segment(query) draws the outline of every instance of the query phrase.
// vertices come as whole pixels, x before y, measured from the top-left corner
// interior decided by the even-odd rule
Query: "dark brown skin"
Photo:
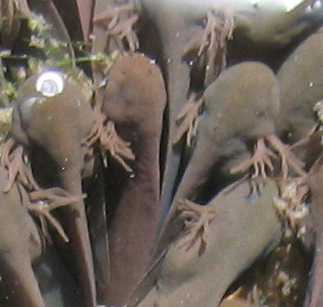
[[[164,84],[160,70],[150,59],[141,54],[124,55],[113,65],[109,77],[109,81],[104,98],[103,113],[111,120],[116,123],[116,127],[123,138],[130,142],[136,158],[131,165],[135,177],[126,179],[109,228],[111,257],[111,283],[108,287],[106,296],[109,304],[120,306],[126,303],[128,298],[150,263],[152,254],[152,247],[156,239],[157,227],[160,219],[161,209],[159,201],[160,184],[159,163],[159,148],[162,125],[162,120],[166,99]]]
[[[144,13],[152,22],[156,28],[161,41],[161,51],[163,55],[162,64],[165,75],[166,85],[168,96],[168,114],[166,118],[167,121],[168,133],[165,152],[165,165],[163,175],[163,181],[161,195],[161,202],[164,214],[166,214],[170,206],[174,193],[174,189],[183,151],[183,142],[173,145],[178,133],[178,129],[176,121],[178,116],[183,109],[190,93],[190,77],[191,67],[184,61],[184,53],[190,51],[195,48],[198,49],[204,44],[208,45],[207,39],[203,42],[204,29],[197,22],[203,20],[204,13],[199,16],[192,15],[173,1],[155,1],[145,0],[141,2]],[[192,40],[196,36],[201,40]]]
[[[32,215],[37,219],[35,208],[42,209],[37,202],[30,203],[30,195],[19,182],[14,183],[9,192],[2,192],[7,181],[7,177],[6,170],[0,166],[0,186],[1,188],[0,199],[1,204],[0,209],[0,268],[1,276],[0,299],[0,305],[4,307],[13,307],[28,306],[35,307],[56,306],[63,303],[64,307],[66,301],[79,303],[75,296],[75,283],[72,282],[72,286],[66,282],[71,282],[71,278],[66,271],[66,267],[58,259],[57,255],[53,257],[54,250],[49,248],[49,244],[44,242],[44,235],[31,216]],[[46,266],[45,272],[40,272],[42,266]],[[45,274],[49,275],[46,280]],[[49,278],[51,285],[48,285]]]
[[[104,171],[104,167],[102,161],[98,158],[95,163],[100,164],[95,168],[96,170],[95,176],[90,180],[89,184],[86,188],[87,193],[86,204],[91,244],[92,248],[96,283],[98,304],[105,302],[105,290],[110,280],[110,260],[109,237],[107,229],[108,222],[108,218],[110,215],[110,211],[108,207],[107,194],[109,194],[110,190],[105,184]],[[107,193],[104,193],[106,189]]]
[[[207,89],[204,94],[205,108],[205,114],[199,125],[197,143],[192,156],[174,198],[173,204],[164,227],[166,229],[167,225],[175,211],[177,201],[183,199],[195,200],[202,187],[213,172],[217,172],[228,175],[228,162],[234,158],[247,154],[247,143],[255,144],[257,140],[274,133],[275,129],[273,119],[279,108],[279,90],[274,74],[267,66],[256,62],[246,62],[225,70]],[[215,170],[214,166],[221,160],[225,161],[222,169]]]
[[[242,152],[246,147],[246,142],[254,142],[258,139],[275,131],[273,120],[279,109],[279,92],[277,83],[271,70],[262,64],[254,62],[248,62],[232,67],[223,72],[218,79],[212,85],[208,87],[204,95],[205,103],[205,115],[200,124],[198,141],[192,157],[187,169],[176,193],[176,199],[187,198],[193,200],[197,194],[199,189],[207,179],[213,165],[220,159],[232,156],[239,148]]]
[[[134,4],[132,0],[126,1],[110,0],[106,1],[102,0],[97,0],[94,7],[93,26],[94,42],[92,52],[107,52],[109,53],[117,50],[121,52],[125,52],[129,50],[133,52],[139,47],[138,39],[133,28],[138,20],[139,17],[136,12]]]
[[[279,192],[276,183],[271,180],[267,180],[260,194],[250,196],[249,182],[235,183],[227,188],[214,198],[205,206],[201,206],[196,216],[190,214],[189,207],[184,207],[181,213],[182,217],[193,218],[190,224],[188,220],[180,238],[170,245],[169,249],[161,264],[160,272],[153,287],[145,298],[137,305],[141,307],[157,306],[162,307],[173,307],[181,305],[192,307],[211,307],[218,306],[231,283],[262,254],[278,244],[282,233],[279,219],[273,205],[273,197],[277,196]],[[196,241],[191,245],[187,244],[196,236]],[[201,254],[201,248],[204,239],[206,244]],[[210,220],[204,219],[204,224],[200,223],[206,215]],[[127,306],[137,306],[133,302]]]
[[[16,1],[6,0],[2,0],[0,7],[0,16],[2,20],[1,26],[0,41],[1,47],[11,49],[14,45],[16,39],[17,39],[21,26],[21,19],[26,19],[31,17],[31,12],[27,0],[20,0]]]
[[[280,122],[282,123],[281,130],[289,133],[288,141],[293,142],[301,140],[307,137],[310,132],[318,123],[313,108],[316,103],[322,99],[322,90],[323,78],[319,68],[323,60],[323,45],[322,43],[323,35],[322,31],[318,31],[303,42],[290,56],[281,67],[277,75],[281,88],[281,105],[282,109]],[[312,215],[316,233],[316,245],[314,261],[310,286],[305,305],[304,306],[317,307],[323,305],[323,300],[322,289],[323,289],[321,268],[323,261],[321,251],[323,247],[322,231],[323,233],[322,220],[323,213],[322,206],[322,188],[320,184],[322,179],[322,161],[309,173],[308,181],[312,197]]]
[[[319,31],[313,34],[302,43],[287,59],[277,73],[277,77],[281,91],[280,99],[281,103],[281,107],[280,116],[277,121],[280,132],[288,135],[288,142],[292,143],[300,140],[306,137],[317,124],[316,117],[313,108],[316,103],[322,99],[323,76],[319,68],[323,63],[323,33]]]
[[[314,256],[314,260],[311,271],[311,278],[305,302],[304,307],[317,307],[322,306],[323,302],[323,281],[322,276],[323,254],[322,256],[323,248],[323,227],[322,223],[323,213],[323,190],[321,185],[323,178],[323,172],[322,157],[313,167],[310,172],[308,177],[308,181],[311,193],[311,215],[313,222],[316,235],[316,240]]]
[[[64,76],[64,88],[62,93],[53,97],[44,97],[41,93],[36,91],[35,85],[40,75],[36,75],[28,79],[22,86],[19,92],[19,98],[15,105],[11,135],[18,143],[22,144],[28,149],[32,150],[35,155],[40,148],[43,156],[45,152],[55,164],[55,170],[51,173],[57,175],[58,185],[72,195],[82,195],[81,178],[92,173],[93,161],[92,151],[84,143],[94,123],[94,114],[79,85],[68,76]],[[62,224],[70,241],[67,245],[76,267],[76,275],[84,295],[84,307],[96,307],[96,294],[92,255],[83,199],[67,207],[60,209],[62,214]]]
[[[170,6],[165,5],[160,1],[143,1],[143,6],[151,20],[153,20],[158,30],[161,40],[165,74],[166,85],[168,96],[168,113],[167,124],[169,131],[166,153],[165,165],[161,195],[161,205],[163,210],[167,210],[171,201],[176,178],[180,163],[183,146],[182,143],[176,147],[171,146],[176,127],[176,119],[177,115],[181,110],[187,98],[189,89],[190,75],[190,67],[182,60],[183,47],[188,41],[192,29],[188,22],[176,11]]]
[[[127,3],[121,4],[116,0],[96,0],[94,5],[93,22],[93,35],[92,52],[93,54],[104,53],[111,54],[114,52],[118,52],[122,53],[128,51],[128,50],[133,52],[138,48],[139,44],[135,31],[133,29],[139,17],[131,0]],[[93,78],[98,87],[105,79],[107,74],[106,67],[103,67],[98,63],[93,62]],[[103,88],[97,87],[95,96],[96,106],[100,111],[103,101]]]
[[[46,307],[43,300],[31,265],[32,261],[40,255],[41,251],[41,244],[39,234],[34,222],[29,215],[26,206],[22,202],[21,185],[19,189],[16,183],[8,193],[2,192],[7,180],[6,170],[0,167],[0,185],[1,189],[0,196],[0,260],[1,284],[0,305],[6,307],[30,306],[31,307]]]

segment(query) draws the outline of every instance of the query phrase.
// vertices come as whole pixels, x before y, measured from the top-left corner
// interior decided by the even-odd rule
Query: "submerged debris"
[[[285,234],[288,238],[291,235],[291,231],[297,235],[297,237],[301,237],[305,235],[306,230],[306,226],[304,224],[304,220],[309,213],[309,204],[305,201],[307,195],[309,191],[307,186],[303,182],[298,179],[292,179],[283,187],[281,193],[280,197],[275,197],[273,201],[275,207],[283,222],[285,226]]]
[[[93,254],[96,261],[100,264],[108,262],[106,275],[110,276],[110,264],[119,262],[118,273],[124,271],[126,262],[130,273],[132,269],[131,262],[124,261],[121,256],[125,255],[129,258],[142,259],[146,253],[150,257],[147,246],[152,244],[155,239],[148,236],[154,232],[144,231],[151,214],[149,205],[154,201],[158,205],[159,191],[153,191],[154,196],[153,201],[148,201],[147,209],[143,206],[151,189],[146,182],[155,180],[158,188],[163,185],[167,176],[167,153],[168,148],[167,137],[172,135],[171,125],[177,125],[178,130],[169,141],[171,150],[177,153],[178,147],[181,155],[179,160],[182,168],[178,172],[179,164],[175,167],[170,163],[169,168],[176,171],[176,183],[169,187],[174,196],[185,167],[190,163],[191,153],[196,149],[195,142],[191,142],[193,137],[202,133],[209,134],[212,129],[219,131],[223,128],[223,134],[237,126],[243,115],[247,121],[246,130],[255,128],[252,120],[248,122],[250,117],[234,104],[232,109],[223,109],[224,111],[234,115],[228,119],[228,123],[219,121],[220,116],[226,115],[216,110],[215,123],[211,128],[201,132],[198,123],[206,119],[209,115],[204,111],[204,116],[200,116],[205,106],[203,100],[203,92],[226,68],[228,60],[229,67],[238,62],[249,61],[261,61],[271,68],[276,69],[276,60],[267,59],[261,43],[251,52],[245,48],[250,42],[243,41],[249,37],[254,45],[262,41],[266,46],[273,42],[273,46],[284,46],[298,35],[300,23],[305,22],[306,29],[311,29],[318,25],[317,21],[313,22],[312,28],[308,28],[308,20],[315,12],[315,18],[319,17],[323,9],[321,1],[314,1],[309,5],[309,1],[302,1],[292,9],[285,12],[280,10],[276,15],[262,2],[252,3],[241,1],[232,7],[232,11],[213,1],[214,5],[209,5],[207,9],[200,11],[184,13],[185,9],[179,14],[172,10],[167,11],[166,17],[159,15],[164,13],[163,1],[167,3],[172,1],[162,0],[155,6],[160,10],[147,18],[147,7],[154,2],[144,1],[118,0],[103,4],[107,8],[96,11],[95,7],[100,1],[86,0],[87,7],[91,7],[94,11],[87,25],[84,25],[84,16],[78,16],[83,32],[86,36],[86,41],[71,40],[63,21],[53,1],[0,0],[0,165],[4,166],[4,172],[8,173],[8,183],[4,182],[3,194],[9,192],[10,188],[17,185],[24,189],[27,196],[21,201],[32,215],[32,220],[46,239],[50,240],[50,230],[54,230],[65,243],[72,242],[72,245],[83,251],[79,255],[75,248],[69,250],[78,266],[76,277],[80,276],[80,291],[85,289],[84,293],[87,298],[86,306],[105,306],[115,304],[100,300],[106,293],[99,293],[106,291],[107,284],[101,283],[98,277],[93,275],[91,261],[94,242],[91,250],[89,238],[85,243],[81,241],[91,232],[85,227],[92,222],[82,224],[82,232],[70,231],[70,225],[79,218],[72,215],[78,210],[76,204],[83,201],[86,197],[85,192],[90,195],[87,199],[87,212],[80,211],[85,221],[91,210],[101,211],[97,215],[105,217],[99,232],[97,227],[90,235],[100,242],[101,236],[106,238],[109,230],[109,240],[104,247],[99,246],[98,251],[106,250],[101,254]],[[154,114],[147,106],[153,107],[157,102],[157,98],[153,96],[143,108],[140,103],[132,109],[132,98],[139,96],[138,102],[142,102],[148,94],[154,93],[154,89],[149,87],[149,77],[153,77],[151,69],[147,69],[147,75],[143,75],[140,65],[134,69],[133,75],[139,77],[142,87],[132,84],[129,72],[133,66],[127,67],[117,75],[110,74],[111,69],[118,59],[126,54],[132,56],[140,47],[140,52],[148,53],[150,57],[147,61],[157,67],[161,66],[163,73],[159,79],[165,78],[167,84],[168,98],[179,88],[180,81],[188,83],[183,96],[189,99],[183,109],[173,110],[172,99],[168,100],[168,108],[160,110],[160,126],[157,132],[149,129],[138,120],[138,131],[134,128],[131,119],[123,126],[123,114],[118,122],[114,122],[109,118],[110,114],[99,117],[89,136],[76,141],[79,150],[72,150],[76,156],[81,151],[80,165],[83,165],[81,175],[93,173],[94,178],[78,178],[79,192],[74,194],[50,185],[58,182],[58,187],[67,177],[73,187],[75,178],[73,172],[65,178],[70,166],[75,162],[73,155],[69,156],[62,154],[61,164],[57,169],[53,166],[53,174],[45,174],[56,178],[42,182],[42,174],[38,177],[33,178],[33,171],[38,167],[38,159],[33,166],[28,151],[22,151],[22,141],[17,136],[17,147],[6,147],[5,142],[12,120],[12,103],[20,99],[17,90],[22,83],[32,75],[39,74],[50,67],[61,70],[67,76],[65,81],[72,77],[79,87],[74,95],[81,94],[86,101],[84,105],[89,108],[85,115],[77,119],[78,123],[71,123],[74,118],[74,110],[69,120],[59,121],[57,126],[50,126],[58,129],[57,134],[53,134],[50,128],[45,134],[39,133],[39,144],[33,139],[35,147],[43,145],[42,140],[54,135],[50,140],[50,147],[54,154],[58,147],[63,147],[70,142],[72,138],[81,133],[83,128],[77,124],[87,120],[89,113],[98,111],[101,92],[107,98],[104,90],[107,86],[113,97],[116,82],[120,87],[120,91],[115,99],[107,109],[111,109],[125,101],[126,105],[125,110],[130,119],[134,117],[134,111],[138,112],[140,121],[148,119],[154,122]],[[221,307],[227,306],[262,307],[275,307],[279,306],[290,307],[300,306],[303,300],[309,267],[309,261],[298,246],[298,241],[308,235],[309,231],[306,221],[309,216],[309,209],[308,196],[310,192],[305,179],[306,175],[302,164],[298,175],[304,177],[288,178],[289,172],[285,166],[286,182],[280,186],[280,195],[273,198],[273,204],[282,222],[285,236],[281,243],[262,263],[262,267],[254,267],[242,286],[223,303]],[[211,223],[217,226],[217,209],[199,205],[188,200],[178,206],[178,217],[183,220],[182,239],[180,249],[183,254],[189,255],[189,250],[198,250],[198,260],[207,258],[211,240],[210,227]],[[250,154],[253,134],[246,136],[238,133],[245,129],[237,128],[227,140],[217,147],[225,147],[214,169],[206,170],[216,174],[210,180],[214,180],[214,191],[218,191],[231,181],[233,177],[223,178],[217,173],[224,163],[231,159],[240,161],[240,158]],[[111,204],[122,195],[121,190],[125,188],[125,193],[132,192],[128,186],[124,187],[124,180],[118,172],[118,168],[114,169],[114,164],[106,161],[112,157],[118,162],[130,173],[125,176],[133,187],[133,193],[128,200],[121,202],[130,207],[122,215],[119,221],[116,217],[119,208],[106,208],[104,203],[100,209],[92,209],[90,204],[96,196],[91,195],[93,186],[97,185],[97,181],[92,182],[91,179],[101,180],[102,185],[100,193],[108,195]],[[34,112],[23,108],[19,109],[20,113],[24,115],[24,125],[19,126],[21,131],[15,131],[17,135],[22,131],[26,130],[30,139],[34,137],[31,133],[43,131],[38,128],[55,119],[55,111],[65,111],[59,101],[56,109],[49,109],[50,114],[43,117],[41,111],[36,118],[44,120],[33,131],[28,129],[31,121],[25,113]],[[48,107],[53,105],[50,99],[63,93],[64,85],[58,80],[54,80],[56,84],[50,83],[49,77],[43,85],[35,84],[36,92],[35,96],[40,95],[48,99]],[[268,160],[270,157],[275,158],[276,153],[269,151],[264,163],[256,162],[254,177],[260,175],[267,177],[265,170],[267,168],[274,173],[275,164]],[[266,124],[267,115],[265,111],[257,115],[260,119],[256,127],[261,131],[268,128],[269,132],[279,130],[276,126],[275,118]],[[323,101],[316,97],[314,102],[318,100],[313,109],[319,121],[319,130],[323,130]],[[146,138],[152,139],[155,134],[162,135],[161,140],[156,138],[156,153],[148,153],[143,144]],[[149,154],[156,158],[160,150],[161,154],[157,159],[152,179],[148,179],[151,174],[151,164],[147,158]],[[72,205],[66,216],[53,214],[53,209]],[[128,244],[141,247],[137,253],[140,257],[133,257],[135,252],[124,253]],[[112,293],[120,292],[120,297],[124,296],[124,281],[114,287],[112,282]],[[163,43],[165,28],[176,38],[170,43]],[[322,85],[312,79],[306,83],[306,89],[313,90]],[[120,138],[123,133],[135,144],[140,140],[133,153],[129,143]],[[250,79],[251,88],[257,88],[257,78],[261,79],[260,73],[256,73]],[[230,96],[234,91],[234,82],[229,78],[228,85],[233,84],[233,90],[228,92],[228,104],[234,99]],[[80,108],[80,101],[74,101],[72,96],[67,98],[74,102],[76,114]],[[205,152],[217,143],[206,141]],[[110,190],[109,176],[112,176],[116,187]],[[201,190],[211,187],[211,183],[201,182]],[[168,15],[177,22],[170,21],[169,26],[164,27]],[[286,47],[286,54],[282,52],[278,61],[282,61],[290,50]],[[226,90],[220,87],[213,96],[219,96]],[[240,97],[247,97],[247,93],[242,89],[237,99],[241,101]],[[104,48],[93,48],[91,54],[90,50],[96,43],[103,44]],[[46,162],[49,170],[50,161],[43,161],[39,161],[40,169]],[[238,57],[230,51],[238,45]],[[59,219],[63,217],[72,222],[66,225]],[[186,148],[182,147],[182,143],[178,144],[186,136]],[[143,188],[139,189],[135,184],[143,180]],[[138,229],[138,235],[132,231],[125,233],[135,225],[134,229]],[[139,170],[142,166],[148,174],[141,175]],[[102,78],[95,78],[96,71],[102,73]],[[194,293],[188,293],[187,298],[194,300]],[[174,78],[169,77],[172,68],[176,73]],[[144,210],[140,211],[136,209],[135,203],[139,204]],[[264,142],[258,142],[258,149],[263,149]],[[140,235],[144,239],[142,245],[138,244]],[[257,185],[257,192],[262,193],[262,187]],[[183,3],[179,1],[177,9],[181,9]],[[256,95],[251,95],[246,107]],[[134,163],[142,160],[143,164],[138,166]],[[97,145],[101,144],[105,145],[102,151]],[[123,245],[119,254],[119,240]],[[102,32],[103,36],[96,35],[97,30]],[[64,131],[73,131],[65,137]],[[177,286],[176,281],[171,280],[170,284]],[[95,288],[96,283],[100,289],[97,294]],[[125,280],[131,279],[130,275],[126,274]],[[151,29],[143,28],[152,23]],[[171,116],[170,110],[179,115]],[[289,28],[294,22],[297,28]],[[69,29],[71,37],[75,29]],[[61,143],[57,144],[57,140],[62,136]],[[156,225],[159,221],[160,216],[156,216]],[[231,145],[233,149],[231,152],[227,150]],[[74,245],[79,239],[79,247]],[[180,300],[179,304],[184,304],[185,300]],[[237,249],[242,245],[239,240]],[[93,28],[93,34],[87,33]],[[287,78],[293,74],[287,72]],[[316,63],[319,68],[323,63]],[[181,74],[180,69],[187,71]],[[105,214],[110,218],[108,223]],[[117,247],[111,244],[114,240]],[[295,114],[290,115],[292,121]],[[129,165],[125,160],[132,161]],[[295,59],[293,65],[300,59]],[[213,187],[208,192],[213,193]],[[111,224],[115,229],[119,231],[113,231]],[[140,274],[145,270],[140,268]],[[278,220],[274,211],[273,216]],[[261,56],[253,54],[259,52]],[[118,257],[109,257],[114,254]],[[198,280],[204,277],[197,276]],[[75,7],[81,2],[77,1]],[[310,69],[317,71],[309,65]],[[259,23],[259,28],[254,25]],[[273,206],[268,207],[273,211]],[[30,10],[28,2],[32,6]],[[253,165],[249,163],[247,168]],[[98,302],[94,302],[98,296]],[[145,134],[141,135],[143,129]],[[272,199],[271,194],[268,201]],[[107,258],[102,261],[103,256]],[[168,213],[163,211],[163,215]],[[126,239],[122,238],[126,234]],[[236,242],[233,238],[231,242]],[[188,37],[186,42],[186,33]],[[76,237],[72,236],[77,233]],[[260,22],[263,18],[264,22]],[[63,208],[59,210],[67,210]]]

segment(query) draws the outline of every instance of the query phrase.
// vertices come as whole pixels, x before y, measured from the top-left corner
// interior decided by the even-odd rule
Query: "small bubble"
[[[170,62],[171,64],[171,59],[169,57],[167,60],[168,65]]]
[[[313,87],[314,85],[313,81],[312,83],[311,81],[309,84],[309,87]]]
[[[155,64],[156,62],[156,60],[155,59],[151,59],[150,62],[151,64]]]

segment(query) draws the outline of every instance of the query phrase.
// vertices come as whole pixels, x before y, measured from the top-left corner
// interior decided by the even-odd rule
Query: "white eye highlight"
[[[61,73],[57,72],[49,71],[51,72],[46,72],[42,74],[41,74],[36,83],[36,90],[41,93],[42,93],[43,96],[50,97],[56,96],[62,92],[64,88],[64,81],[63,76]]]

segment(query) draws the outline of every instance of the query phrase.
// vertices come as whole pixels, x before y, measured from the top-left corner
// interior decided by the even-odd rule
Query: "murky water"
[[[311,197],[313,183],[319,180],[320,167],[323,84],[323,3],[319,0],[234,0],[76,0],[70,1],[0,0],[0,307],[95,307],[100,306],[179,307],[248,307],[320,307],[322,276],[319,265],[312,266],[313,260],[320,264],[320,192]]]

